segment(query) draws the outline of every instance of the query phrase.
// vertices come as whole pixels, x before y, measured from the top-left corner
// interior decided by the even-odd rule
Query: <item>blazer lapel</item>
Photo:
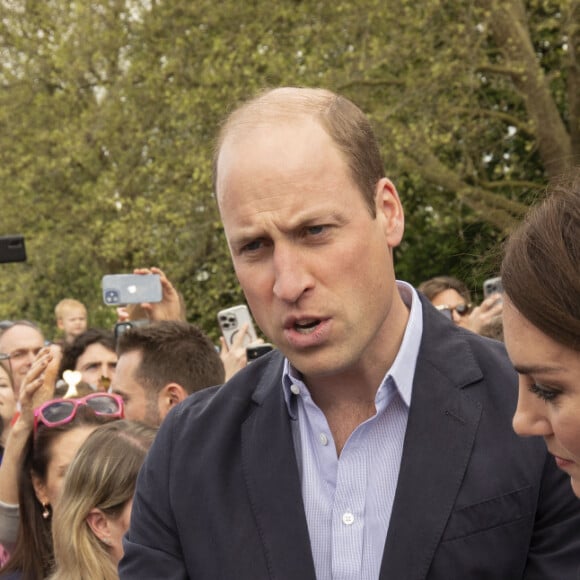
[[[257,405],[242,427],[242,467],[250,500],[268,564],[270,578],[294,578],[304,580],[316,580],[310,545],[308,529],[303,505],[300,482],[289,417],[282,393],[281,376],[276,361],[272,360],[273,372],[263,373],[262,384],[257,388],[255,401]]]
[[[424,325],[422,342],[418,358],[400,471],[380,574],[380,579],[404,578],[408,580],[421,580],[425,578],[453,507],[470,457],[481,415],[481,405],[468,397],[462,387],[482,379],[482,374],[467,343],[442,320],[435,318],[442,316],[430,306],[424,304]]]

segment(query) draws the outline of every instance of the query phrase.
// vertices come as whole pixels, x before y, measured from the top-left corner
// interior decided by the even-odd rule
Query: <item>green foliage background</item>
[[[549,181],[580,161],[579,1],[422,0],[335,2],[304,0],[257,1],[157,0],[0,0],[0,234],[22,233],[27,237],[28,263],[0,265],[0,317],[37,319],[50,337],[54,331],[53,307],[63,296],[76,297],[88,305],[92,325],[112,325],[115,315],[101,304],[101,275],[155,265],[161,267],[185,297],[188,317],[216,338],[215,312],[243,299],[231,266],[212,190],[211,169],[213,140],[220,122],[230,108],[262,87],[284,85],[323,86],[347,95],[369,114],[379,136],[389,176],[398,186],[407,214],[406,239],[397,253],[398,276],[415,284],[436,274],[449,273],[464,279],[477,294],[484,278],[495,273],[500,242]]]

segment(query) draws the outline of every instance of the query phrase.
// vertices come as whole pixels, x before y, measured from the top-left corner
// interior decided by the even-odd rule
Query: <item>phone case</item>
[[[485,280],[483,284],[483,288],[484,298],[486,298],[495,293],[502,293],[503,289],[501,279],[501,277],[496,277]]]
[[[231,346],[237,334],[244,324],[248,323],[249,327],[244,340],[244,347],[257,340],[257,335],[248,309],[246,305],[239,305],[219,311],[217,316],[219,326],[228,346]]]
[[[117,274],[113,275],[105,275],[102,279],[102,284],[103,300],[106,305],[111,306],[116,306],[128,304],[135,304],[147,302],[160,302],[162,298],[162,290],[160,278],[158,274]]]

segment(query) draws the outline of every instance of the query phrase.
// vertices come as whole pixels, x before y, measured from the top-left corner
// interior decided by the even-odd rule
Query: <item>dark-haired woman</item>
[[[123,416],[122,400],[118,397],[107,393],[96,393],[80,399],[51,400],[34,411],[33,429],[28,438],[24,451],[19,477],[19,510],[20,516],[17,540],[8,562],[0,572],[0,578],[38,580],[49,576],[53,566],[53,552],[51,532],[52,509],[59,497],[66,470],[80,446],[94,429],[100,425]]]
[[[553,187],[548,197],[530,212],[520,227],[511,235],[507,245],[502,268],[502,279],[505,292],[504,319],[505,342],[510,357],[519,375],[519,398],[513,424],[517,433],[524,436],[543,436],[556,464],[570,476],[573,490],[580,498],[580,172],[572,178]]]

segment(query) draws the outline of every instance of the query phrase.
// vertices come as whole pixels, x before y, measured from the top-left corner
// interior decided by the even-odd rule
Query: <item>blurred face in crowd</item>
[[[305,117],[290,123],[283,120],[226,137],[217,161],[217,194],[220,210],[236,273],[252,312],[262,330],[304,375],[310,381],[336,378],[339,372],[351,376],[377,374],[377,360],[384,359],[384,350],[404,328],[407,312],[395,288],[392,248],[398,245],[403,233],[403,212],[395,187],[386,179],[378,180],[374,192],[376,213],[373,217],[361,191],[354,181],[342,154],[315,118]]]
[[[557,342],[532,325],[513,305],[505,296],[503,313],[505,343],[511,360],[519,375],[519,392],[517,409],[513,421],[514,430],[521,436],[543,436],[548,449],[559,468],[569,474],[574,493],[580,497],[580,353]]]
[[[138,370],[141,364],[142,358],[142,353],[136,349],[122,354],[119,358],[114,380],[112,386],[113,392],[121,396],[124,402],[125,419],[140,421],[155,427],[160,425],[162,419],[159,407],[158,397],[143,386],[137,378]]]
[[[77,307],[79,308],[70,308],[65,311],[62,317],[58,322],[58,326],[64,333],[67,339],[71,340],[78,336],[87,330],[87,316],[85,308]]]
[[[33,474],[33,483],[36,495],[41,504],[49,504],[54,507],[57,502],[61,492],[67,469],[77,452],[88,436],[97,426],[82,425],[67,431],[62,432],[59,436],[53,439],[49,451],[49,457],[45,481]]]
[[[4,428],[8,426],[13,417],[16,410],[16,400],[11,379],[9,374],[5,367],[0,365],[0,416],[3,422]]]
[[[15,395],[18,397],[20,386],[26,374],[30,368],[36,356],[44,344],[44,336],[36,329],[25,325],[17,324],[7,329],[0,337],[0,352],[10,355],[10,366],[13,378]]]
[[[458,305],[467,305],[465,299],[454,289],[446,289],[433,297],[431,301],[434,306],[446,307],[450,309],[453,322],[457,325],[465,328],[469,328],[468,319],[469,321],[469,312],[467,309],[464,315],[460,315],[455,309]]]
[[[81,372],[83,381],[89,384],[100,391],[107,391],[114,377],[117,363],[117,356],[115,352],[110,350],[100,343],[94,343],[89,345],[78,359],[74,370]]]

